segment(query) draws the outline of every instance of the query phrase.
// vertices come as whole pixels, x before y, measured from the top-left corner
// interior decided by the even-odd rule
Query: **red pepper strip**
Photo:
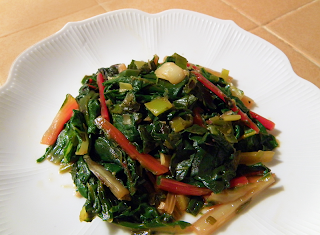
[[[105,99],[104,92],[104,88],[103,84],[104,80],[103,75],[100,73],[98,73],[97,76],[97,82],[99,90],[100,99],[101,111],[101,116],[107,120],[107,121],[111,121],[110,120],[109,114]]]
[[[42,138],[40,143],[42,144],[51,145],[55,143],[56,141],[58,136],[64,127],[64,124],[70,119],[73,114],[73,110],[75,109],[79,109],[79,106],[75,98],[68,94],[62,106],[56,115],[50,126],[44,134]]]
[[[246,125],[250,128],[254,130],[256,133],[257,135],[260,131],[260,130],[256,124],[248,117],[248,115],[241,110],[235,105],[230,109],[234,112],[240,115],[241,117],[241,119],[245,124]]]
[[[169,168],[165,166],[161,165],[161,163],[151,155],[143,153],[140,153],[132,143],[130,143],[128,139],[114,126],[107,120],[101,116],[100,116],[95,119],[95,123],[97,126],[99,128],[107,133],[111,139],[115,140],[124,151],[133,159],[139,161],[141,165],[156,175],[160,175],[165,173],[169,171]]]
[[[236,178],[235,178],[231,180],[230,181],[230,188],[241,186],[248,184],[249,182],[246,176],[241,176]]]
[[[226,101],[228,97],[216,86],[203,76],[200,72],[194,71],[191,72],[196,76],[198,81],[202,83],[202,84],[216,95],[222,100],[226,103]],[[233,103],[233,107],[230,109],[234,112],[240,115],[241,116],[241,120],[250,128],[253,129],[257,135],[260,131],[258,127],[247,115],[247,114],[242,111],[234,104]]]
[[[92,85],[88,84],[87,85],[88,87],[93,89],[97,89],[98,88]]]
[[[257,119],[265,128],[269,130],[273,130],[275,127],[275,123],[267,119],[252,111],[250,111],[250,113],[252,117],[253,118]]]
[[[172,179],[164,178],[160,178],[160,179],[158,182],[158,188],[163,190],[166,191],[170,192],[174,194],[183,195],[189,195],[198,196],[207,195],[213,192],[209,189],[204,187],[199,187],[185,183],[177,181]]]
[[[201,69],[193,64],[189,63],[187,63],[187,67],[190,67],[194,69],[195,70],[199,71]]]

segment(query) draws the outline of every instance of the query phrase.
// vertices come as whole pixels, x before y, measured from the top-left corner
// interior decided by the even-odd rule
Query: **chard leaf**
[[[195,196],[191,198],[188,204],[187,208],[187,212],[193,215],[194,216],[198,215],[199,211],[200,212],[204,205],[204,201],[203,201],[202,197],[197,197]]]
[[[187,95],[181,98],[174,101],[173,104],[176,107],[174,108],[181,109],[190,109],[190,108],[197,100],[197,99],[194,95],[190,94],[188,95]]]
[[[136,125],[137,120],[136,120],[134,115],[132,114],[125,114],[128,120],[124,120],[125,116],[124,115],[114,114],[112,116],[114,124],[114,125],[119,131],[123,133],[130,142],[139,142],[140,138],[140,135]]]
[[[241,140],[236,144],[235,143],[235,148],[243,152],[250,152],[262,150],[265,151],[271,151],[278,146],[276,139],[273,135],[267,133],[267,134],[261,132],[261,133],[254,135],[248,137]]]
[[[150,125],[139,125],[138,127],[138,131],[140,135],[140,137],[142,141],[142,147],[141,151],[145,153],[148,153],[157,147],[159,144],[155,141],[150,133],[151,127]]]
[[[112,220],[113,216],[110,209],[111,209],[112,205],[111,201],[108,197],[106,192],[105,187],[100,181],[98,184],[97,190],[97,194],[96,194],[99,199],[101,208],[100,212],[98,215],[102,220],[107,221]]]
[[[175,169],[175,176],[176,180],[181,181],[186,177],[188,176],[191,166],[191,164],[193,160],[192,156],[191,158],[184,160],[177,164],[176,168]]]
[[[184,139],[186,140],[180,140],[180,142],[178,146],[177,147],[176,152],[171,159],[170,168],[172,175],[176,177],[180,181],[186,178],[190,173],[190,171],[192,164],[194,156],[195,150],[193,146],[191,141]]]
[[[98,130],[98,129],[94,123],[94,120],[99,116],[101,112],[100,103],[98,100],[95,100],[91,99],[88,103],[88,121],[87,119],[88,133],[91,134],[97,134]]]
[[[250,165],[250,166],[242,164],[239,165],[237,169],[237,175],[241,176],[252,172],[258,172],[262,171],[264,175],[272,171],[262,163],[255,163],[257,164]]]
[[[207,133],[207,128],[199,126],[200,125],[195,124],[185,129],[184,131],[187,132],[198,135],[205,135],[203,134]]]
[[[130,192],[130,195],[134,195],[136,191],[137,187],[138,181],[140,178],[140,177],[137,172],[137,163],[129,157],[127,157],[125,162],[122,164],[124,172],[126,175],[126,185]]]
[[[96,155],[102,160],[107,162],[116,163],[120,165],[122,164],[123,158],[124,153],[118,148],[118,146],[114,141],[110,140],[105,137],[98,137],[95,142],[94,146],[95,154]]]
[[[202,174],[197,176],[196,178],[202,182],[206,187],[210,189],[215,193],[219,193],[223,190],[229,187],[230,183],[230,180],[236,176],[235,168],[231,165],[221,165],[213,170],[210,175],[206,175]]]
[[[139,178],[139,176],[136,171],[137,171],[137,167],[136,162],[126,155],[122,150],[118,148],[118,146],[115,142],[104,137],[99,137],[95,142],[95,157],[98,157],[102,163],[105,167],[107,169],[112,172],[119,173],[123,172],[127,177],[121,177],[123,181],[129,190],[131,195],[135,194],[136,189],[136,185]]]
[[[88,193],[87,195],[87,199],[84,205],[86,212],[91,216],[89,217],[93,218],[98,215],[101,219],[108,221],[113,219],[112,207],[113,205],[114,197],[107,187],[104,186],[100,181],[95,178],[90,178],[90,179],[87,184]]]
[[[115,175],[123,170],[123,169],[120,165],[113,163],[104,163],[101,165],[103,165],[105,169],[106,169]]]
[[[213,191],[213,192],[218,193],[229,186],[229,181],[237,174],[235,173],[236,169],[233,163],[233,159],[232,155],[219,147],[216,143],[210,147],[202,145],[197,147],[196,160],[192,167],[192,174],[196,180],[201,181],[205,186]]]
[[[100,115],[100,104],[98,100],[99,94],[89,89],[88,93],[81,94],[77,96],[77,100],[79,105],[79,110],[83,113],[86,123],[88,127],[88,133],[94,133],[98,130],[97,129],[94,124],[93,121],[96,117]]]
[[[77,188],[77,191],[85,198],[89,197],[88,196],[87,182],[92,175],[91,172],[82,157],[80,157],[78,161],[74,163],[71,171],[71,175],[74,183]]]
[[[175,52],[172,56],[168,56],[166,57],[166,61],[164,62],[173,62],[177,65],[183,69],[187,69],[187,59],[176,53]]]

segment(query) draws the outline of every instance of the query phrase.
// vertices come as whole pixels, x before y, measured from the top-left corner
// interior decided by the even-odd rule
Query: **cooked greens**
[[[271,151],[278,146],[276,139],[261,122],[267,120],[257,118],[240,98],[243,92],[233,86],[225,72],[219,76],[202,67],[190,63],[182,56],[175,54],[167,57],[163,63],[159,63],[157,55],[148,62],[132,60],[127,67],[117,64],[107,68],[99,68],[97,72],[82,79],[82,85],[76,98],[78,105],[53,144],[48,147],[44,155],[38,161],[46,159],[61,164],[62,170],[69,169],[77,190],[86,200],[80,214],[80,220],[89,222],[97,216],[103,220],[127,227],[134,231],[157,231],[174,233],[187,232],[193,225],[179,220],[184,212],[196,215],[205,207],[220,203],[206,199],[206,194],[221,195],[231,189],[258,182],[250,182],[252,175],[262,180],[270,177],[270,170],[260,162],[253,164],[239,164],[242,152]],[[243,176],[250,181],[239,181]],[[217,219],[212,218],[210,223],[215,223]]]

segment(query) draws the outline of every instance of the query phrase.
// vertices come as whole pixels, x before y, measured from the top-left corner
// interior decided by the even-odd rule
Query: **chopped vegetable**
[[[133,89],[132,85],[129,83],[119,82],[119,92],[123,92],[128,91]]]
[[[239,163],[242,164],[247,164],[249,165],[261,162],[264,163],[271,162],[275,153],[274,151],[264,151],[258,150],[260,151],[252,152],[241,152],[239,155]]]
[[[254,104],[254,101],[252,99],[245,95],[243,95],[241,99],[241,100],[245,106],[249,109],[253,108]]]
[[[174,117],[170,122],[170,125],[173,131],[175,132],[179,132],[189,127],[193,124],[193,118],[191,118],[188,116],[187,115],[186,120],[179,116],[176,116],[178,117]]]
[[[267,119],[252,111],[250,111],[251,116],[259,121],[265,128],[269,130],[273,130],[275,127],[275,123]]]
[[[104,93],[104,84],[103,86],[104,79],[102,74],[100,73],[98,73],[97,76],[97,82],[99,89],[100,98],[101,110],[101,116],[107,120],[110,121],[110,119],[108,109],[107,107],[105,98]]]
[[[229,76],[229,70],[226,69],[222,69],[222,71],[220,77],[227,81]]]
[[[89,168],[92,173],[108,187],[109,187],[112,193],[116,196],[118,200],[130,200],[129,190],[123,186],[121,182],[109,171],[107,170],[101,165],[93,161],[92,160],[88,155],[86,155],[83,157]]]
[[[176,195],[176,201],[177,199],[176,205],[180,211],[184,211],[182,212],[186,211],[189,201],[189,198],[187,196],[179,194],[180,195]]]
[[[167,98],[163,97],[158,97],[149,102],[145,103],[146,108],[150,111],[151,111],[153,115],[157,116],[168,110],[172,108],[173,106]]]
[[[186,195],[200,196],[203,195],[210,194],[211,192],[212,191],[207,188],[203,187],[199,187],[191,185],[181,182],[171,179],[161,177],[159,180],[158,187],[161,189],[175,194]]]
[[[239,176],[241,177],[234,178],[231,180],[230,181],[230,188],[239,187],[239,186],[243,186],[249,183],[249,182],[246,176]]]
[[[65,123],[71,118],[74,109],[78,109],[80,107],[79,106],[76,100],[69,94],[68,93],[65,100],[50,126],[43,136],[41,140],[41,144],[51,145],[55,143],[57,139],[58,135],[59,135],[63,128]]]
[[[186,74],[184,70],[174,63],[172,62],[166,62],[158,68],[155,72],[156,76],[163,79],[167,80],[171,83],[173,84],[177,84],[179,83],[185,78]]]
[[[174,194],[173,194],[169,192],[168,192],[166,196],[166,199],[164,203],[165,204],[163,209],[164,209],[165,212],[171,214],[173,213],[176,203],[176,196],[178,195]]]
[[[234,121],[241,120],[241,115],[240,115],[234,114],[236,115],[223,115],[221,116],[224,121]]]

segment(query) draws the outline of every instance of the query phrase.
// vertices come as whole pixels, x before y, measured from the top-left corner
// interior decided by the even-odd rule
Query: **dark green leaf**
[[[74,163],[71,171],[71,175],[74,183],[77,188],[77,190],[83,197],[87,198],[88,196],[87,182],[92,175],[91,172],[82,157],[80,157],[78,161]]]
[[[192,197],[189,202],[187,208],[187,212],[195,216],[198,215],[198,214],[203,207],[204,206],[204,202],[202,198],[203,197]]]

